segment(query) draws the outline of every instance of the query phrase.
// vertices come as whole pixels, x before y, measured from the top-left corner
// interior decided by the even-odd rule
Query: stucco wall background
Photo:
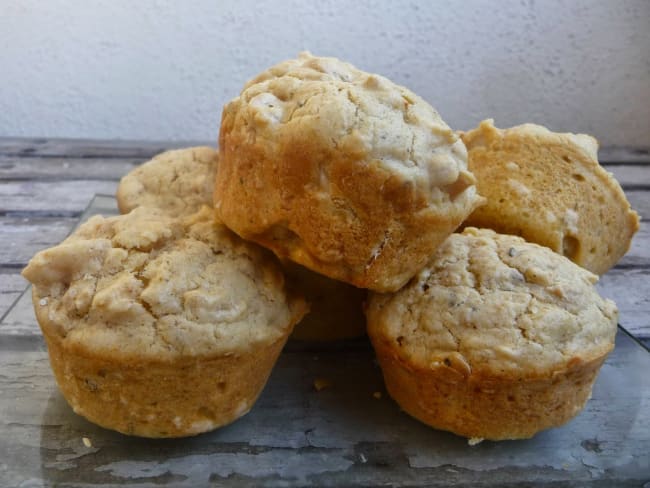
[[[222,104],[237,94],[245,80],[271,64],[309,48],[314,54],[337,56],[406,85],[432,103],[453,128],[469,129],[486,117],[494,117],[499,127],[530,121],[545,124],[554,130],[592,133],[607,145],[650,145],[650,0],[426,1],[359,1],[321,0],[314,2],[291,0],[160,1],[0,0],[0,136],[35,136],[175,140],[216,140]]]

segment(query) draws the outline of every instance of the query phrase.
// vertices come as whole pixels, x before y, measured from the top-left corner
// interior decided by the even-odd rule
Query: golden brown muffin
[[[290,338],[305,341],[330,341],[360,337],[366,335],[366,321],[363,312],[363,304],[367,293],[365,289],[360,289],[346,283],[334,280],[311,271],[290,261],[282,262],[284,271],[291,288],[297,290],[304,295],[310,306],[309,312],[296,326]]]
[[[469,226],[490,228],[502,233],[519,235],[528,240],[548,247],[596,274],[602,274],[614,265],[628,250],[633,236],[639,228],[639,217],[631,208],[618,182],[599,165],[597,157],[598,144],[594,138],[584,134],[554,133],[539,125],[527,124],[503,130],[494,127],[492,120],[485,120],[477,128],[462,135],[469,152],[469,168],[476,175],[479,192],[487,198],[487,204],[475,210],[464,223]]]
[[[220,159],[214,198],[217,216],[239,235],[269,248],[282,258],[288,258],[314,271],[359,287],[383,291],[396,291],[424,265],[432,252],[467,216],[482,200],[476,194],[473,175],[467,171],[465,146],[430,105],[413,93],[381,76],[363,72],[337,59],[316,57],[304,52],[297,58],[276,65],[249,82],[239,96],[224,107],[219,142]]]
[[[33,299],[36,315],[47,343],[52,367],[62,393],[75,412],[100,425],[127,434],[149,437],[177,437],[197,434],[223,426],[247,413],[260,393],[293,326],[305,312],[304,302],[286,293],[284,279],[273,257],[245,242],[214,220],[214,211],[207,207],[186,219],[174,219],[155,209],[140,207],[125,215],[109,218],[93,217],[60,245],[36,254],[22,273],[33,285]]]
[[[171,216],[188,216],[198,210],[204,205],[212,206],[214,179],[217,167],[218,154],[216,150],[208,147],[196,147],[165,152],[134,169],[122,178],[117,193],[118,205],[121,212],[126,213],[139,206],[154,207]],[[282,265],[292,288],[302,291],[310,304],[310,309],[292,333],[291,338],[306,341],[330,341],[365,336],[365,317],[362,312],[362,303],[365,298],[365,291],[313,272],[286,260]]]
[[[215,148],[205,147],[191,147],[182,149],[166,151],[132,170],[120,180],[116,196],[120,213],[127,213],[137,207],[147,206],[163,209],[168,216],[185,216],[198,211],[204,203],[211,205],[215,174],[218,163],[218,152]]]
[[[425,423],[469,438],[499,440],[531,437],[540,430],[561,425],[577,414],[587,401],[600,367],[614,345],[618,312],[614,303],[599,296],[594,287],[597,277],[547,248],[526,242],[518,237],[497,234],[489,230],[467,229],[461,234],[453,234],[438,250],[424,269],[419,272],[406,287],[394,294],[371,294],[367,310],[368,332],[383,372],[388,392],[406,412]]]

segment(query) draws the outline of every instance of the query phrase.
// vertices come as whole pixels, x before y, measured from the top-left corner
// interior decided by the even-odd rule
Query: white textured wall
[[[470,128],[483,118],[494,117],[498,126],[506,126],[528,121],[542,123],[555,130],[583,131],[596,135],[603,144],[650,145],[650,0],[424,1],[365,1],[197,0],[190,2],[172,1],[0,0],[0,135],[148,139],[216,139],[222,103],[237,94],[244,81],[271,64],[309,48],[315,54],[340,56],[366,70],[378,72],[416,91],[434,105],[453,128]]]

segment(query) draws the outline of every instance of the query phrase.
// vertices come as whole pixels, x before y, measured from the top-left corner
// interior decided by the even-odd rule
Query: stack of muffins
[[[201,147],[165,152],[123,177],[117,195],[121,217],[93,217],[60,245],[36,254],[22,274],[33,283],[33,300],[59,387],[75,411],[97,424],[129,434],[152,437],[178,437],[209,431],[239,418],[253,407],[288,336],[304,340],[331,340],[368,334],[384,374],[387,390],[403,410],[427,424],[476,440],[525,438],[569,420],[585,405],[602,362],[614,346],[618,309],[596,293],[594,282],[628,250],[639,221],[617,182],[597,164],[597,142],[590,136],[554,133],[532,123],[500,131],[489,120],[467,133],[454,132],[422,98],[381,76],[365,73],[342,61],[305,54],[279,64],[248,82],[239,96],[224,107],[218,149]]]

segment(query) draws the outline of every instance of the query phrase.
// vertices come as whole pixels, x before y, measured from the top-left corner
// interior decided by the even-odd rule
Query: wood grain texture
[[[215,145],[217,141],[130,141],[108,140],[62,139],[32,138],[0,138],[0,156],[35,157],[47,158],[52,157],[81,158],[148,158],[168,149],[185,147],[197,145]]]
[[[117,181],[93,180],[79,180],[75,181],[60,181],[54,182],[32,181],[16,181],[0,182],[0,214],[16,214],[25,215],[27,212],[41,216],[72,216],[80,214],[96,193],[114,194],[117,187]]]
[[[611,146],[609,147],[601,147],[598,153],[599,161],[602,163],[620,163],[624,164],[635,163],[647,164],[650,160],[650,147],[636,147],[632,148],[628,147],[617,147]]]
[[[0,270],[0,318],[4,315],[22,292],[24,291],[28,283],[16,270],[10,269],[12,270]],[[2,328],[0,325],[0,331]]]
[[[650,348],[650,268],[614,269],[602,276],[597,286],[598,291],[604,296],[615,301],[619,309],[619,323]]]
[[[624,191],[632,207],[640,216],[642,220],[650,220],[650,189],[646,190],[630,190]],[[650,171],[650,165],[647,170]]]
[[[647,165],[605,165],[604,168],[608,171],[612,173],[624,189],[629,188],[650,187],[650,172]]]
[[[35,157],[14,157],[0,156],[0,181],[21,181],[25,180],[46,181],[99,180],[108,180],[117,181],[124,175],[140,164],[148,160],[148,158],[71,158],[53,157],[49,158]]]
[[[51,218],[34,216],[15,217],[0,217],[0,232],[3,236],[4,245],[0,247],[0,266],[9,267],[23,267],[36,252],[60,243],[68,234],[77,221],[75,217],[57,217]]]

